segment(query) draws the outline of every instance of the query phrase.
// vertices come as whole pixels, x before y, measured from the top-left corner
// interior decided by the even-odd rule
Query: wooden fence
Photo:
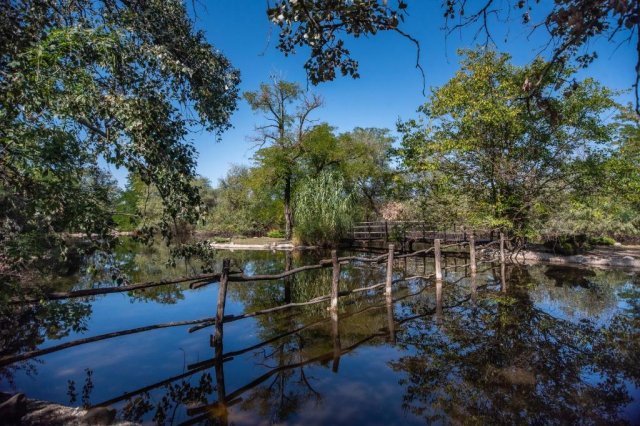
[[[393,298],[393,284],[418,278],[425,279],[436,278],[436,315],[442,312],[442,286],[443,270],[448,268],[442,266],[443,249],[468,246],[469,263],[453,267],[469,267],[473,280],[477,271],[476,242],[474,234],[468,234],[465,241],[460,241],[447,245],[442,245],[442,239],[436,238],[432,247],[406,254],[396,253],[394,244],[389,244],[387,253],[374,257],[364,257],[354,256],[338,257],[336,250],[332,250],[330,259],[323,259],[316,264],[299,267],[279,274],[246,276],[242,273],[229,273],[230,260],[224,259],[221,273],[200,275],[157,282],[144,283],[127,286],[53,293],[36,298],[14,299],[13,303],[28,303],[43,299],[54,300],[136,290],[153,286],[190,282],[190,288],[197,288],[219,281],[217,308],[215,317],[158,324],[113,332],[63,343],[49,347],[0,358],[0,367],[73,347],[107,339],[164,328],[191,325],[190,333],[213,326],[215,331],[211,337],[211,345],[215,350],[215,358],[187,366],[188,371],[181,374],[94,405],[105,407],[167,384],[211,367],[215,368],[218,397],[217,402],[189,408],[187,412],[190,416],[197,415],[185,424],[194,424],[203,419],[213,407],[222,408],[226,413],[226,408],[234,404],[242,393],[271,377],[278,369],[269,372],[236,391],[227,394],[225,389],[223,364],[241,354],[257,349],[285,336],[293,334],[320,323],[331,320],[334,337],[334,351],[286,368],[292,368],[321,360],[334,358],[333,369],[337,371],[340,356],[353,350],[363,343],[385,333],[377,333],[347,348],[341,348],[338,332],[338,298],[384,287],[388,317],[389,339],[395,339],[395,326],[411,318],[398,323],[393,319],[393,303],[399,300]],[[250,282],[266,280],[277,280],[306,271],[332,267],[332,281],[330,294],[319,296],[305,302],[291,303],[270,308],[236,315],[224,315],[229,282]],[[244,349],[228,353],[223,353],[224,324],[299,306],[304,306],[329,302],[330,319],[322,319]],[[370,264],[386,264],[386,277],[384,282],[349,290],[340,290],[341,266],[351,262]],[[435,273],[427,276],[419,275],[393,280],[393,260],[418,256],[426,256],[433,253]],[[504,285],[504,236],[500,234],[500,258]],[[484,247],[495,244],[489,241]]]

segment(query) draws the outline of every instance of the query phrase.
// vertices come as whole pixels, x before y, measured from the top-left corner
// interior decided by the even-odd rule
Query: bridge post
[[[390,297],[392,293],[393,268],[394,254],[394,248],[395,248],[393,244],[389,244],[388,251],[387,271],[386,276],[385,290],[385,294]]]
[[[435,276],[437,281],[443,280],[442,279],[441,256],[441,240],[439,239],[435,239],[434,242],[434,246],[435,268]]]
[[[503,263],[505,262],[505,236],[503,232],[500,232],[500,262]]]
[[[222,272],[219,284],[219,288],[217,304],[217,308],[215,324],[215,334],[212,340],[212,345],[221,342],[223,337],[223,322],[226,300],[228,279],[230,260],[224,258],[223,263]]]
[[[476,259],[475,242],[475,238],[473,230],[468,236],[469,246],[470,265],[471,273],[471,274],[475,275],[477,270]]]
[[[384,225],[385,232],[385,236],[384,243],[387,244],[389,239],[388,228],[388,221],[385,220]]]
[[[339,278],[340,278],[340,265],[338,261],[337,253],[336,249],[331,251],[332,265],[332,278],[331,297],[330,310],[333,312],[337,312],[338,308]]]

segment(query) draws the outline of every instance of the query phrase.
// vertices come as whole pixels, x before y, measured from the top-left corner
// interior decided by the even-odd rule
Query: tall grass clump
[[[294,232],[296,239],[304,243],[326,246],[333,245],[346,235],[353,222],[352,214],[353,210],[353,195],[346,189],[344,179],[334,173],[324,172],[316,177],[306,179],[301,182],[295,198],[295,222]]]

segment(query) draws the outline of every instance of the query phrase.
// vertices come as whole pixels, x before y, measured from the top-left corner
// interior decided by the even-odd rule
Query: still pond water
[[[640,424],[640,277],[637,272],[543,266],[507,266],[503,273],[500,266],[484,263],[474,279],[465,275],[466,267],[447,269],[440,296],[433,281],[416,278],[394,284],[393,302],[388,303],[380,289],[341,298],[338,321],[333,321],[326,310],[328,303],[305,306],[224,324],[223,361],[216,369],[216,352],[210,342],[213,326],[190,332],[190,326],[170,327],[84,344],[0,367],[0,392],[24,392],[29,397],[74,406],[95,406],[106,402],[118,410],[118,418],[151,424],[390,424]],[[127,294],[112,294],[21,309],[11,330],[3,329],[2,357],[114,331],[167,322],[214,317],[218,288],[216,283],[191,291],[187,284],[158,287]],[[78,289],[101,285],[110,286],[123,279],[133,283],[201,272],[202,264],[183,262],[173,267],[165,266],[168,253],[161,247],[141,248],[129,242],[121,245],[114,257],[98,253],[87,259],[78,275],[54,284],[61,289]],[[229,284],[226,314],[237,314],[310,299],[330,292],[331,268],[300,273],[289,279]],[[242,268],[246,274],[279,273],[286,268],[314,263],[328,253],[219,252],[210,266],[219,271],[223,257],[232,258],[232,269]],[[361,287],[384,281],[385,268],[353,264],[342,267],[341,290]],[[394,278],[431,274],[433,259],[414,258],[395,262]],[[446,266],[462,266],[463,259],[447,258]],[[224,396],[227,408],[214,403]]]

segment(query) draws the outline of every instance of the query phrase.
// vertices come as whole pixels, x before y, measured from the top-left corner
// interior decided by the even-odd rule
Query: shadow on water
[[[24,391],[29,397],[82,406],[112,405],[122,419],[163,424],[222,424],[289,423],[332,424],[515,423],[632,423],[640,417],[640,285],[637,273],[539,265],[526,267],[483,263],[472,277],[462,259],[448,258],[443,283],[417,278],[396,284],[391,298],[385,296],[382,288],[341,298],[339,313],[329,314],[326,303],[300,307],[226,324],[223,342],[212,343],[213,326],[190,332],[187,327],[175,327],[81,345],[1,367],[0,391]],[[217,284],[190,291],[186,285],[161,286],[145,291],[20,307],[2,326],[2,357],[108,332],[161,322],[210,317],[215,313]],[[164,247],[141,248],[129,243],[112,257],[94,253],[74,280],[54,284],[59,288],[76,289],[199,273],[205,267],[220,270],[223,256],[232,258],[232,268],[242,268],[246,274],[277,273],[327,258],[327,253],[218,252],[205,261],[186,261],[173,267],[166,266],[168,253]],[[274,281],[230,283],[227,304],[232,314],[259,310],[329,294],[332,271],[325,269],[305,272]],[[384,281],[385,268],[355,263],[342,267],[340,289],[347,290]],[[433,273],[431,257],[396,260],[394,279]]]

